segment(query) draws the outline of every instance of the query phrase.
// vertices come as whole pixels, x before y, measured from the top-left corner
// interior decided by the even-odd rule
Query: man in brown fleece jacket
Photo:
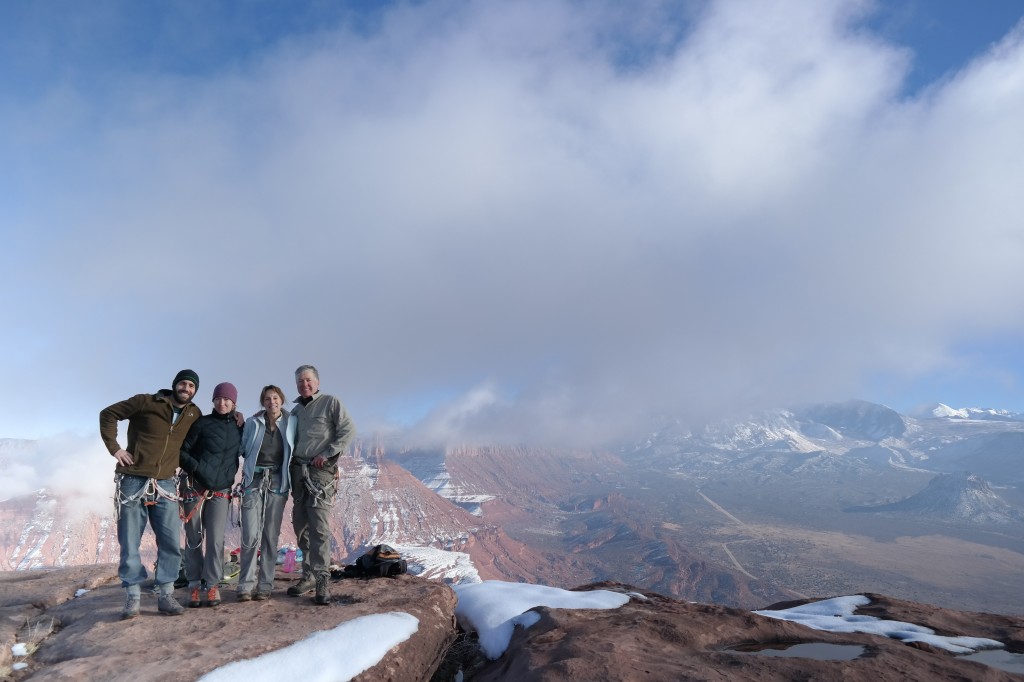
[[[117,529],[120,548],[119,577],[126,592],[126,603],[120,618],[129,619],[139,615],[141,584],[148,576],[140,557],[141,538],[148,520],[156,537],[157,555],[156,583],[159,589],[158,610],[166,615],[180,615],[185,610],[173,597],[174,582],[180,570],[180,524],[175,476],[182,442],[192,425],[201,415],[200,409],[191,402],[199,383],[197,372],[186,369],[177,373],[172,384],[172,390],[162,389],[153,394],[139,394],[103,409],[99,414],[100,435],[109,452],[118,461],[115,469]],[[128,420],[127,446],[122,448],[117,439],[118,421]]]

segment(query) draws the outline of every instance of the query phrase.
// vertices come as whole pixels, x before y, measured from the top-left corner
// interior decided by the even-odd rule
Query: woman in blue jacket
[[[242,480],[243,492],[241,510],[242,542],[237,601],[268,600],[272,592],[283,512],[290,488],[289,467],[295,435],[295,425],[284,405],[286,398],[281,388],[269,384],[261,390],[260,400],[263,410],[246,420],[242,436],[241,453],[244,458]]]

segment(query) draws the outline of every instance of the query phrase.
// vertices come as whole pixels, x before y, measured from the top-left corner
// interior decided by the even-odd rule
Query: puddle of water
[[[860,645],[844,645],[816,642],[790,644],[783,643],[769,644],[760,644],[748,646],[740,646],[734,649],[724,651],[732,653],[752,654],[777,657],[792,657],[809,658],[815,660],[854,660],[865,653],[865,647]]]
[[[1017,673],[1024,673],[1024,654],[1013,653],[1002,649],[981,650],[971,654],[961,656],[962,659],[971,660],[982,663],[991,667],[1010,672]]]

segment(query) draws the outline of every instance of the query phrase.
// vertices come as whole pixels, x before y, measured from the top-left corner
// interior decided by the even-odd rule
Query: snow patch
[[[1005,647],[1001,642],[985,638],[954,636],[939,636],[929,628],[897,621],[883,620],[871,616],[854,615],[857,607],[869,604],[870,600],[861,594],[823,600],[783,610],[760,610],[753,613],[772,618],[797,622],[814,629],[836,632],[855,632],[880,635],[906,642],[923,642],[956,654],[972,653],[979,649],[992,649]]]
[[[240,678],[252,682],[266,680],[302,680],[306,682],[334,682],[350,679],[379,663],[392,648],[409,639],[418,630],[419,619],[402,611],[358,617],[329,630],[318,632],[288,647],[250,659],[233,662],[215,670],[200,678],[202,682],[237,682]]]
[[[477,632],[480,645],[486,656],[493,660],[501,656],[507,648],[516,625],[528,628],[539,620],[539,614],[526,615],[527,611],[537,606],[553,608],[588,609],[615,609],[629,602],[629,595],[605,590],[583,591],[577,592],[539,585],[512,583],[490,580],[483,583],[455,586],[458,599],[455,614],[464,630]]]

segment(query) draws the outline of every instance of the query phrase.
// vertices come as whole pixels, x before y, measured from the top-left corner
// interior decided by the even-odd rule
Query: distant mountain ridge
[[[879,466],[915,469],[933,474],[954,472],[972,468],[966,461],[954,461],[954,454],[975,459],[991,458],[989,444],[1003,440],[1009,448],[1024,434],[1024,422],[1005,410],[967,408],[956,410],[951,408],[927,410],[924,418],[901,415],[888,407],[858,400],[851,400],[785,409],[766,410],[740,419],[721,420],[693,428],[674,420],[626,450],[647,457],[666,458],[700,471],[705,467],[730,468],[767,473],[809,466],[840,471],[875,469]]]
[[[849,512],[909,514],[934,519],[972,523],[1008,524],[1024,520],[1024,513],[1008,504],[995,493],[984,479],[967,471],[950,474],[943,474],[932,479],[924,490],[901,501],[881,505],[852,507],[843,510]]]
[[[501,579],[566,587],[604,580],[629,583],[678,598],[745,607],[816,594],[875,590],[918,599],[922,593],[959,608],[1024,611],[1016,577],[1024,572],[1024,474],[1024,422],[990,409],[988,418],[901,415],[886,406],[853,400],[770,410],[706,424],[686,423],[685,414],[663,419],[660,428],[641,434],[627,447],[578,450],[524,446],[468,445],[409,447],[382,440],[358,441],[352,458],[342,458],[338,500],[333,510],[333,553],[336,561],[350,561],[368,546],[383,541],[400,549],[415,574],[450,582]],[[117,543],[109,518],[70,516],[60,496],[35,491],[0,502],[0,556],[11,569],[116,561]],[[31,442],[0,442],[0,476],[11,474],[33,458]],[[290,523],[285,522],[281,542],[292,541]],[[229,530],[229,545],[237,546],[237,529]],[[1001,553],[978,559],[990,545]],[[940,574],[944,566],[958,567],[953,576]]]
[[[817,404],[800,409],[795,412],[797,418],[805,422],[821,424],[831,427],[846,438],[876,441],[904,436],[908,426],[897,412],[885,406],[859,400],[851,400],[846,402]]]
[[[965,419],[1007,421],[1020,421],[1023,415],[1005,410],[998,409],[969,407],[965,408],[953,408],[941,403],[928,403],[917,407],[908,412],[908,416],[920,419]]]

